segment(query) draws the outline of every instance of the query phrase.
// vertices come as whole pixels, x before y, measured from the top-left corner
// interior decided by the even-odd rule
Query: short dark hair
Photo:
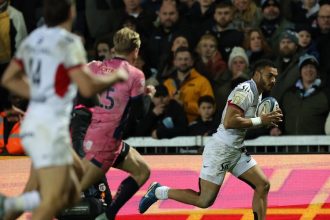
[[[181,47],[177,48],[177,49],[174,53],[174,57],[176,57],[178,53],[184,52],[188,52],[193,60],[194,60],[194,54],[190,48],[186,47]]]
[[[230,8],[232,11],[233,7],[233,4],[229,1],[222,1],[224,2],[219,2],[221,3],[216,4],[215,9],[228,8]]]
[[[258,71],[259,71],[264,68],[268,66],[268,67],[277,68],[277,67],[274,63],[273,61],[266,59],[261,59],[259,60],[253,65],[252,70],[253,75]]]
[[[98,45],[104,43],[102,44],[107,44],[109,47],[109,49],[113,48],[114,44],[113,46],[113,36],[107,35],[108,36],[104,36],[100,38],[96,39],[94,46],[95,50],[97,50],[97,47]]]
[[[64,22],[68,19],[71,6],[76,3],[75,2],[74,0],[44,0],[43,15],[45,20],[45,24],[50,27],[53,27],[58,25]]]
[[[202,103],[208,103],[213,105],[217,104],[215,102],[215,100],[212,96],[208,95],[204,95],[206,96],[201,96],[198,100],[198,107],[200,107]]]

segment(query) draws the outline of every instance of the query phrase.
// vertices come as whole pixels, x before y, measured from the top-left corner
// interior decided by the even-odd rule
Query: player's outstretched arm
[[[260,121],[256,123],[256,122],[252,121],[255,120],[250,118],[246,118],[245,119],[243,110],[233,105],[231,105],[227,107],[227,111],[224,120],[224,127],[227,129],[235,129],[250,128],[260,126],[277,126],[282,120],[283,115],[280,109],[277,110],[269,113],[268,114],[264,114],[259,117],[254,119],[256,119]]]
[[[84,65],[85,66],[78,67],[73,69],[69,71],[69,75],[73,82],[77,84],[80,93],[83,97],[87,98],[91,97],[96,94],[103,91],[108,88],[114,84],[118,82],[127,80],[128,78],[128,74],[126,70],[122,69],[115,70],[112,74],[102,75],[98,76],[94,75],[92,75],[88,67]]]
[[[1,80],[1,82],[2,86],[6,88],[10,91],[24,98],[29,99],[30,95],[30,89],[28,81],[28,79],[21,66],[14,60],[12,60],[5,71],[5,72]]]

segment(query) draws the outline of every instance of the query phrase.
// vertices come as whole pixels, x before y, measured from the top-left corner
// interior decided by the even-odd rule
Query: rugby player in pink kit
[[[86,171],[81,183],[83,189],[85,189],[100,179],[108,171],[111,166],[127,172],[131,175],[123,180],[113,200],[104,213],[96,218],[97,220],[102,219],[114,219],[119,210],[138,190],[146,181],[149,177],[150,171],[146,163],[138,152],[122,141],[122,133],[125,126],[130,108],[137,104],[141,106],[145,93],[145,78],[142,71],[131,65],[137,59],[141,40],[140,42],[139,34],[128,28],[123,28],[114,35],[114,47],[116,55],[113,59],[101,62],[97,61],[92,62],[89,66],[92,72],[97,75],[103,75],[110,74],[115,70],[121,68],[126,70],[129,74],[128,80],[124,82],[116,84],[100,95],[100,104],[94,108],[91,123],[87,131],[84,142],[84,150],[86,154],[83,161]],[[152,96],[155,91],[150,92]]]

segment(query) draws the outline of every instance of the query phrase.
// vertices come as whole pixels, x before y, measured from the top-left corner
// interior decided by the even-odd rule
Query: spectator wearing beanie
[[[292,86],[293,86],[299,77],[299,72],[298,67],[299,57],[303,54],[299,49],[297,33],[291,30],[286,30],[281,35],[278,47],[279,49],[279,55],[275,62],[277,66],[279,74],[277,78],[277,82],[271,91],[271,95],[280,101],[282,97],[284,92]]]
[[[330,108],[329,96],[322,85],[322,81],[319,77],[319,63],[315,57],[309,54],[305,54],[300,57],[298,66],[300,77],[296,82],[289,90],[285,92],[284,98],[280,104],[282,110],[284,114],[284,134],[293,135],[320,135],[325,133],[324,129],[326,118],[329,112]]]
[[[248,75],[249,61],[246,53],[244,49],[240,47],[234,47],[229,57],[228,64],[228,69],[218,81],[217,80],[214,88],[217,107],[221,113],[226,105],[226,101],[228,96],[232,90],[234,88],[240,83],[245,81],[250,78]]]
[[[260,28],[262,31],[268,43],[272,48],[274,52],[276,52],[277,46],[282,33],[285,30],[294,28],[294,24],[293,24],[284,18],[281,13],[280,5],[280,1],[278,0],[262,0],[261,2],[262,14],[262,20],[260,24]]]

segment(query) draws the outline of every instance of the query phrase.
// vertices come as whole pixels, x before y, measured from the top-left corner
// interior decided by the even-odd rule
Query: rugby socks
[[[17,197],[12,197],[6,198],[4,204],[4,208],[6,212],[15,211],[31,211],[37,207],[38,207],[41,201],[40,195],[38,191],[30,191],[32,192],[27,192]]]
[[[164,200],[168,199],[168,192],[170,188],[166,186],[159,186],[161,187],[157,187],[155,191],[156,198],[160,200]]]
[[[254,218],[254,220],[258,220],[258,217],[257,212],[253,212]]]
[[[123,180],[122,182],[118,189],[116,194],[112,202],[108,207],[106,211],[106,214],[109,219],[115,219],[115,217],[118,212],[123,205],[137,192],[140,187],[136,181],[130,176]]]

